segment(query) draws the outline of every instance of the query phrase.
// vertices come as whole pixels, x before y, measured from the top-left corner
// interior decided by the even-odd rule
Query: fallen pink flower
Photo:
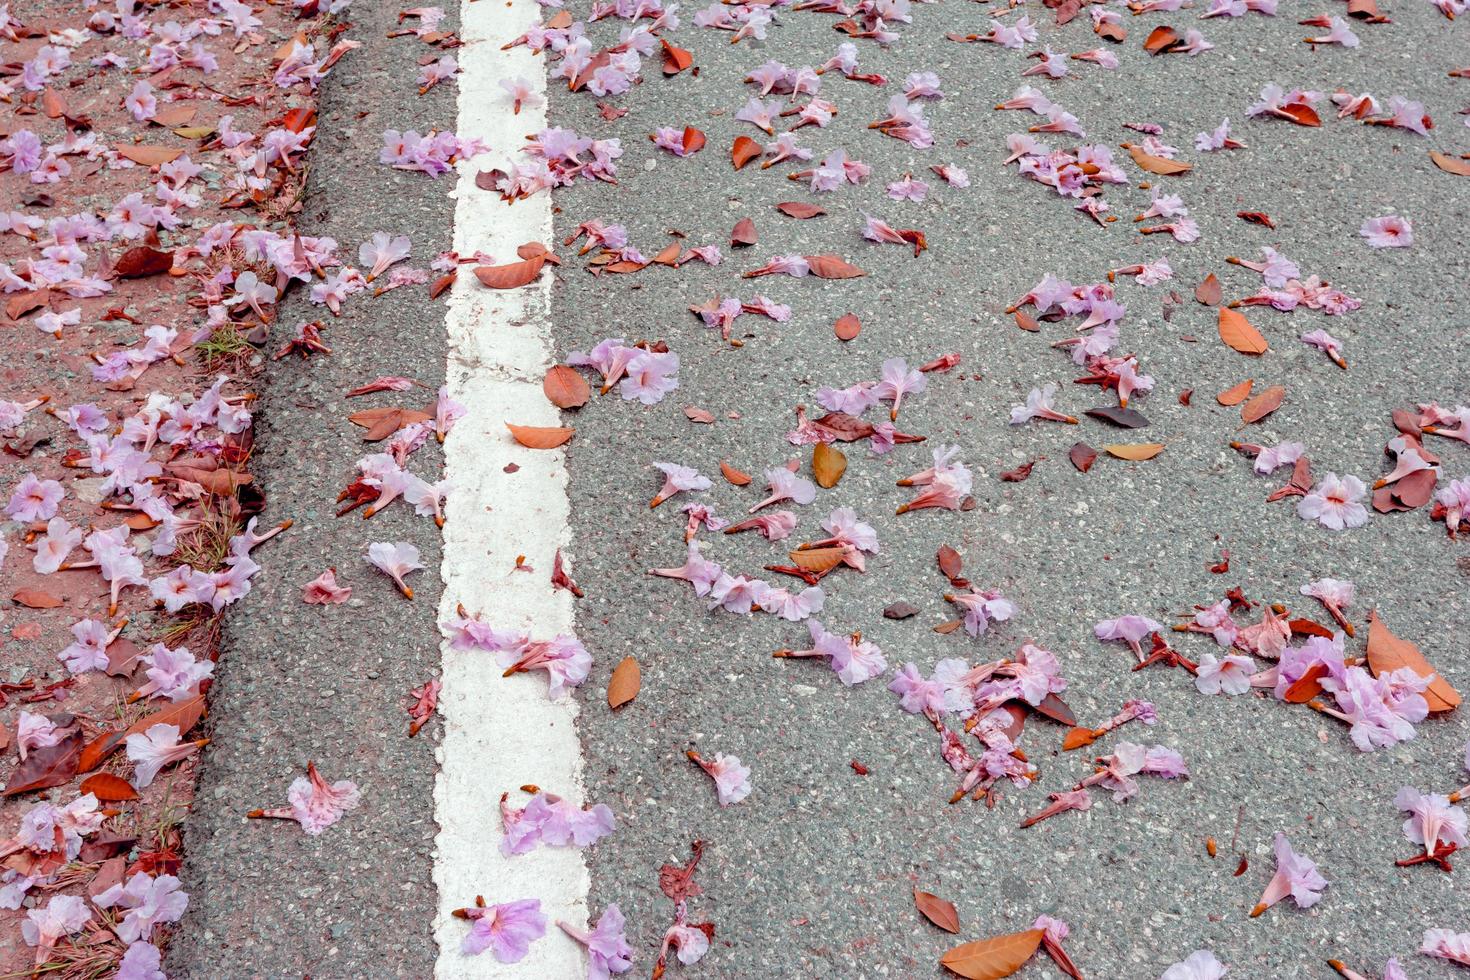
[[[1277,870],[1258,903],[1251,911],[1251,917],[1257,917],[1284,898],[1290,896],[1300,908],[1309,908],[1320,900],[1322,892],[1330,883],[1320,875],[1315,862],[1296,853],[1283,833],[1276,832],[1274,846],[1277,865]]]
[[[345,602],[350,598],[352,591],[351,586],[340,586],[336,581],[334,568],[329,568],[303,587],[303,601],[309,604],[339,604]]]
[[[253,810],[246,814],[247,818],[296,820],[308,835],[319,835],[360,804],[361,797],[357,785],[347,779],[328,784],[312,762],[308,762],[307,777],[297,777],[288,789],[289,807]]]
[[[700,767],[714,780],[720,805],[727,806],[740,802],[750,794],[752,788],[749,780],[751,769],[742,765],[738,756],[717,753],[713,760],[707,761],[696,750],[688,750],[685,755]]]

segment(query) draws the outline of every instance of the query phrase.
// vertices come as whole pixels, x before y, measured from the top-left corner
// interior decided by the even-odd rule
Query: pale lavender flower
[[[38,574],[47,575],[55,573],[66,560],[71,551],[81,544],[85,534],[82,529],[74,527],[62,517],[52,517],[48,522],[45,535],[35,542],[36,553],[33,559],[33,568]]]
[[[815,498],[816,490],[815,485],[810,481],[798,476],[784,466],[766,469],[765,474],[771,494],[766,498],[749,508],[748,513],[753,513],[762,508],[788,499],[799,505],[811,504]]]
[[[1467,846],[1467,817],[1464,811],[1452,804],[1447,796],[1439,794],[1422,794],[1415,787],[1403,786],[1395,797],[1395,807],[1409,815],[1402,826],[1405,836],[1412,842],[1421,846],[1426,855],[1433,855],[1443,844],[1463,848]]]
[[[1446,960],[1462,965],[1470,966],[1470,932],[1456,934],[1451,929],[1433,928],[1424,932],[1420,951],[1423,955]]]
[[[656,461],[651,465],[663,473],[665,478],[661,488],[650,501],[650,508],[655,507],[679,493],[687,491],[693,492],[709,489],[712,485],[710,479],[701,475],[694,468],[674,463]]]
[[[161,967],[162,955],[159,949],[150,942],[138,941],[130,944],[124,954],[113,980],[168,980]]]
[[[1367,489],[1363,482],[1351,474],[1340,478],[1337,474],[1328,472],[1318,483],[1298,504],[1298,515],[1305,520],[1318,522],[1332,530],[1360,527],[1369,521],[1369,514],[1362,501],[1367,494]]]
[[[27,918],[21,924],[22,937],[28,945],[37,947],[37,966],[46,961],[48,952],[62,939],[83,929],[91,920],[91,913],[82,899],[74,896],[60,895],[51,898],[46,908],[34,908],[27,911]]]
[[[965,610],[964,625],[967,633],[973,637],[978,637],[987,631],[991,622],[999,622],[1009,620],[1016,612],[1016,606],[996,590],[980,590],[972,588],[968,593],[945,594],[945,599],[961,606]]]
[[[14,520],[23,522],[48,521],[55,516],[59,505],[65,497],[65,491],[58,481],[47,479],[42,481],[32,473],[27,473],[18,482],[4,512]]]
[[[403,595],[408,599],[413,599],[413,590],[404,581],[404,577],[411,572],[424,569],[416,546],[407,542],[375,542],[370,544],[365,560],[390,577]]]
[[[588,956],[588,980],[607,980],[611,975],[625,973],[631,969],[634,951],[625,939],[625,919],[616,903],[610,903],[606,908],[591,931],[577,928],[558,920],[557,925],[567,934],[586,948]]]
[[[1212,951],[1202,949],[1196,951],[1184,960],[1169,967],[1158,980],[1220,980],[1228,971],[1228,966],[1220,962]]]
[[[707,595],[716,581],[721,577],[722,572],[720,564],[704,559],[700,553],[698,541],[690,541],[687,545],[687,555],[685,565],[675,568],[663,568],[649,569],[647,574],[688,581],[694,588],[697,597]]]
[[[135,765],[135,786],[140,789],[148,787],[163,767],[192,756],[204,745],[204,740],[179,743],[180,729],[173,724],[156,724],[149,727],[146,732],[129,735],[125,741],[127,757]]]
[[[1212,654],[1206,653],[1200,659],[1194,685],[1201,693],[1237,695],[1247,693],[1250,688],[1250,677],[1254,670],[1254,664],[1249,658],[1236,654],[1228,654],[1218,659]]]
[[[126,943],[150,940],[155,926],[176,922],[181,918],[188,905],[189,895],[182,891],[179,879],[167,874],[154,877],[140,872],[132,875],[125,884],[117,884],[96,896],[95,903],[100,908],[122,907],[126,909],[116,930],[117,937]]]
[[[1141,641],[1153,633],[1164,630],[1163,625],[1147,617],[1129,614],[1114,619],[1097,622],[1094,627],[1094,633],[1097,639],[1104,641],[1123,640],[1141,660],[1144,656],[1141,646]]]
[[[680,385],[676,376],[680,365],[678,355],[671,352],[640,351],[627,363],[626,376],[619,385],[620,396],[625,400],[637,400],[646,405],[656,404]]]
[[[1305,453],[1305,446],[1298,442],[1287,441],[1272,447],[1263,448],[1255,458],[1253,469],[1259,475],[1269,475],[1281,467],[1293,465]]]
[[[486,906],[477,906],[460,910],[458,914],[472,920],[472,928],[461,944],[461,951],[469,955],[478,955],[488,949],[499,963],[517,963],[528,954],[530,945],[544,936],[546,929],[546,917],[540,910],[540,899],[525,899],[512,902]]]
[[[904,394],[916,394],[924,391],[927,385],[927,379],[924,373],[909,368],[904,358],[891,358],[883,362],[880,371],[880,380],[874,388],[873,393],[878,399],[893,401],[889,420],[896,421]]]
[[[747,797],[752,789],[749,778],[752,770],[742,764],[738,756],[719,753],[711,760],[706,760],[693,750],[689,750],[686,754],[690,760],[696,763],[714,780],[720,805],[727,806],[738,803]]]
[[[1274,844],[1277,870],[1258,903],[1251,911],[1252,918],[1258,916],[1285,897],[1290,895],[1300,908],[1309,908],[1320,900],[1322,891],[1330,884],[1319,872],[1315,862],[1296,853],[1283,833],[1276,832]]]
[[[1413,244],[1412,224],[1407,218],[1391,214],[1366,220],[1360,228],[1360,234],[1372,248],[1406,248]]]
[[[528,641],[519,648],[500,650],[496,656],[501,667],[505,668],[505,676],[532,670],[545,670],[548,676],[548,699],[555,700],[562,698],[568,688],[580,686],[585,680],[592,664],[592,656],[575,636],[561,634],[548,641]]]

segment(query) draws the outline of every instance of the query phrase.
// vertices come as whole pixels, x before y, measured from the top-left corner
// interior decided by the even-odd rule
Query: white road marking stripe
[[[542,673],[503,678],[490,653],[456,651],[444,644],[441,708],[444,728],[434,799],[439,832],[433,864],[440,905],[434,928],[440,950],[435,975],[442,980],[490,977],[572,978],[586,974],[582,949],[553,926],[556,918],[583,925],[590,876],[576,848],[545,848],[507,859],[500,854],[499,794],[532,783],[580,802],[582,762],[573,701],[548,702]],[[555,550],[566,542],[569,511],[564,453],[528,450],[515,446],[503,424],[558,425],[558,412],[541,393],[540,380],[553,360],[549,327],[550,279],[519,290],[494,292],[479,285],[466,265],[450,295],[447,317],[449,390],[469,410],[445,442],[446,470],[453,487],[447,502],[441,618],[450,617],[460,603],[500,628],[524,630],[541,639],[572,630],[571,596],[548,585]],[[523,76],[543,96],[546,88],[544,61],[521,46],[504,52],[500,47],[524,33],[540,14],[535,0],[463,0],[457,134],[486,140],[492,152],[459,166],[454,246],[463,255],[482,249],[501,262],[515,261],[515,248],[528,241],[552,242],[551,202],[545,193],[512,205],[473,185],[475,174],[493,164],[505,167],[528,135],[546,127],[544,105],[513,114],[499,81]],[[548,934],[519,964],[499,964],[489,952],[470,958],[459,951],[469,924],[450,915],[453,909],[472,904],[478,893],[491,903],[538,897],[548,918]],[[517,554],[524,554],[535,574],[512,571]],[[520,467],[513,475],[503,471],[512,461]]]

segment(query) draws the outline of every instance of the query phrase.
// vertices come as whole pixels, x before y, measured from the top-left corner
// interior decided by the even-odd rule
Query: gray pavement
[[[1240,418],[1212,395],[1247,377],[1288,386],[1287,404],[1251,435],[1306,441],[1316,469],[1379,476],[1391,409],[1417,401],[1470,401],[1464,353],[1470,183],[1436,171],[1424,151],[1470,145],[1460,116],[1470,84],[1445,77],[1465,59],[1467,29],[1423,4],[1392,4],[1392,25],[1355,25],[1362,48],[1310,50],[1294,21],[1322,10],[1283,3],[1281,17],[1196,21],[1191,12],[1130,18],[1118,73],[1083,65],[1064,83],[1021,79],[1023,53],[944,41],[946,31],[985,31],[984,7],[919,4],[889,51],[859,41],[860,68],[890,76],[881,90],[827,74],[821,94],[840,106],[831,129],[800,131],[818,156],[839,146],[875,168],[868,185],[814,198],[775,170],[732,173],[727,152],[735,135],[761,136],[732,117],[748,95],[741,77],[771,57],[793,66],[825,62],[842,39],[825,15],[782,13],[763,45],[685,26],[672,41],[693,50],[700,75],[661,79],[651,63],[620,122],[603,122],[590,95],[553,93],[553,122],[624,141],[619,183],[559,191],[558,238],[590,217],[627,224],[633,243],[652,256],[671,228],[723,247],[737,218],[754,218],[760,245],[727,253],[727,263],[596,279],[571,262],[558,272],[553,321],[562,353],[611,337],[663,339],[682,357],[681,388],[655,409],[606,397],[577,412],[570,461],[580,636],[597,659],[582,698],[589,798],[615,809],[621,829],[591,850],[594,911],[617,900],[646,970],[671,910],[657,888],[658,866],[709,840],[693,917],[714,919],[717,939],[707,961],[679,975],[727,977],[936,977],[938,954],[957,941],[920,921],[909,896],[916,885],[955,902],[966,940],[1027,927],[1042,912],[1070,921],[1072,955],[1089,978],[1148,978],[1207,945],[1241,977],[1329,977],[1331,955],[1374,977],[1397,954],[1414,977],[1452,977],[1456,968],[1415,955],[1424,927],[1470,928],[1455,876],[1392,864],[1409,853],[1392,796],[1403,783],[1447,793],[1464,780],[1465,714],[1421,724],[1418,741],[1361,756],[1335,721],[1264,699],[1203,697],[1182,671],[1130,672],[1127,650],[1091,639],[1095,620],[1133,612],[1165,620],[1232,587],[1306,610],[1297,587],[1322,575],[1355,580],[1360,624],[1371,607],[1463,687],[1470,682],[1466,551],[1419,511],[1337,535],[1263,499],[1281,480],[1256,478],[1229,447]],[[644,569],[683,560],[677,503],[649,512],[653,459],[681,461],[714,476],[722,458],[752,473],[799,455],[782,437],[818,386],[873,378],[887,356],[920,363],[951,350],[965,361],[905,405],[899,428],[963,446],[976,477],[976,510],[892,515],[907,495],[893,480],[928,464],[928,447],[904,447],[881,459],[849,446],[847,477],[804,509],[793,541],[813,539],[830,507],[847,504],[878,528],[883,549],[865,573],[830,576],[823,622],[877,641],[891,663],[998,659],[1029,637],[1061,657],[1077,717],[1097,725],[1131,696],[1156,701],[1161,723],[1122,736],[1179,748],[1195,772],[1187,783],[1148,782],[1138,798],[1018,831],[1017,822],[1089,771],[1080,753],[1060,755],[1061,728],[1033,719],[1021,743],[1042,773],[1034,788],[1003,791],[999,806],[945,803],[955,783],[925,723],[899,711],[883,680],[847,690],[819,663],[771,660],[770,651],[805,640],[803,625],[707,612],[682,584],[643,577]],[[1165,185],[1183,196],[1204,235],[1194,246],[1134,235],[1130,220],[1149,200],[1136,186],[1106,192],[1122,221],[1104,231],[1001,163],[1005,135],[1041,120],[989,108],[1030,80],[1079,117],[1093,142],[1139,139],[1122,122],[1160,122],[1196,172]],[[1021,333],[1002,311],[1047,271],[1080,283],[1163,253],[1174,263],[1175,281],[1149,290],[1120,280],[1124,349],[1137,352],[1158,389],[1136,404],[1153,425],[1133,435],[1100,424],[1007,426],[1007,408],[1044,381],[1059,382],[1064,412],[1106,403],[1049,344],[1064,327]],[[1215,337],[1215,313],[1189,298],[1195,283],[1213,270],[1231,298],[1254,291],[1260,279],[1223,261],[1270,244],[1365,303],[1349,316],[1248,311],[1274,348],[1259,361],[1228,351]],[[1243,116],[1269,82],[1422,99],[1439,123],[1430,138],[1330,118],[1315,130]],[[970,579],[1014,598],[1020,615],[979,641],[929,630],[951,616],[933,554],[945,542],[962,551]],[[938,146],[924,152],[866,130],[909,70],[937,70],[948,98],[930,108]],[[1310,913],[1284,903],[1255,921],[1245,917],[1271,875],[1270,837],[1282,829],[1334,884]],[[684,311],[712,296],[759,293],[794,306],[791,323],[741,317],[733,350]],[[856,282],[736,278],[774,254],[838,252],[870,273]],[[751,798],[726,810],[682,753],[689,747],[738,754],[754,771]],[[1169,448],[1149,463],[1101,459],[1083,476],[1065,458],[1077,438],[1091,443],[1160,440]],[[1140,42],[1157,23],[1200,27],[1219,48],[1198,58],[1145,56]],[[706,555],[751,575],[785,551],[750,534],[709,539]],[[1373,252],[1356,235],[1361,220],[1393,209],[1414,219],[1414,248]],[[860,240],[861,210],[928,233],[924,256]],[[643,663],[643,693],[616,715],[603,700],[609,672],[628,653]],[[654,150],[645,136],[661,125],[701,127],[709,148],[685,161]],[[1248,150],[1196,155],[1192,137],[1228,115]],[[1082,17],[1065,28],[1043,25],[1041,42],[1073,52],[1100,45]],[[932,184],[929,204],[894,204],[882,188],[908,170]],[[1347,374],[1295,337],[1321,326],[1345,340]],[[760,497],[717,482],[703,498],[731,518]],[[831,215],[799,223],[775,212],[777,201],[813,199]],[[974,186],[950,189],[927,172],[935,162],[965,166]],[[1439,440],[1447,477],[1470,471],[1470,449]],[[844,346],[830,327],[846,311],[862,318],[862,336]],[[919,616],[895,623],[880,614],[895,599],[917,604]],[[1029,481],[1002,484],[999,472],[1041,457]],[[1269,212],[1276,231],[1237,220],[1238,209]],[[1172,287],[1186,299],[1166,322],[1160,302]],[[716,425],[690,424],[683,405],[712,411]],[[1223,545],[1232,553],[1229,575],[1209,573]],[[611,20],[589,29],[600,44],[616,36]],[[1230,848],[1238,816],[1244,875]],[[1024,976],[1059,975],[1039,961]],[[1181,639],[1190,656],[1215,648]]]
[[[357,514],[334,518],[336,495],[354,475],[353,461],[371,449],[347,415],[377,405],[423,406],[442,383],[446,358],[441,307],[427,303],[424,286],[406,286],[377,298],[354,297],[323,334],[332,356],[274,364],[267,378],[252,468],[268,490],[267,518],[296,520],[293,529],[256,553],[264,568],[250,597],[229,620],[208,723],[212,740],[186,835],[185,887],[193,894],[190,909],[170,950],[168,974],[178,977],[428,977],[435,954],[430,928],[435,903],[430,868],[434,833],[432,793],[437,722],[408,739],[407,691],[438,674],[439,534],[433,523],[399,504],[366,522]],[[358,244],[379,229],[413,237],[412,264],[421,268],[452,241],[451,182],[378,165],[383,130],[454,128],[455,92],[447,84],[420,98],[414,84],[422,41],[384,36],[396,26],[397,7],[365,3],[351,8],[352,37],[364,45],[340,62],[324,84],[310,183],[300,221],[302,233],[334,236],[354,261]],[[357,780],[364,796],[360,808],[321,837],[306,837],[294,823],[245,820],[250,808],[284,804],[286,788],[312,759],[327,778]],[[362,559],[371,541],[415,542],[428,569],[411,577],[417,598],[410,605]],[[303,605],[300,587],[330,565],[355,593],[345,606]],[[380,375],[410,375],[428,387],[346,399],[345,392]],[[277,333],[323,313],[298,293],[283,303]],[[437,480],[443,457],[432,439],[409,463],[414,472]]]

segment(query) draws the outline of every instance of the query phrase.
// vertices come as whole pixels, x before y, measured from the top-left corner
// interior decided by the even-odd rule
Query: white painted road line
[[[582,949],[553,926],[557,918],[579,925],[585,923],[588,871],[577,848],[543,848],[507,859],[500,854],[499,795],[532,783],[579,802],[582,797],[582,762],[574,701],[549,702],[540,672],[503,678],[492,654],[443,648],[442,742],[434,797],[439,833],[433,862],[440,903],[434,929],[439,951],[435,975],[442,980],[494,977],[570,978],[586,974]],[[441,619],[451,617],[459,603],[499,628],[526,631],[539,640],[573,630],[571,595],[547,585],[555,551],[566,543],[569,508],[564,453],[521,449],[510,439],[504,423],[557,426],[558,412],[541,393],[541,379],[553,360],[549,327],[550,277],[522,289],[498,292],[481,287],[465,265],[447,306],[448,382],[451,396],[469,408],[445,442],[447,476],[453,486],[446,512]],[[515,248],[529,241],[552,242],[551,202],[545,193],[510,205],[473,184],[477,171],[508,164],[527,136],[546,126],[544,103],[512,115],[500,80],[523,77],[544,97],[545,63],[522,46],[503,52],[502,46],[524,33],[541,13],[534,0],[462,2],[458,135],[483,139],[492,152],[459,164],[454,242],[461,255],[483,250],[500,262],[515,261]],[[538,897],[548,918],[548,932],[519,964],[499,964],[489,952],[471,957],[459,952],[469,924],[451,916],[453,909],[473,904],[476,894],[489,904]],[[512,571],[521,553],[537,574]]]

